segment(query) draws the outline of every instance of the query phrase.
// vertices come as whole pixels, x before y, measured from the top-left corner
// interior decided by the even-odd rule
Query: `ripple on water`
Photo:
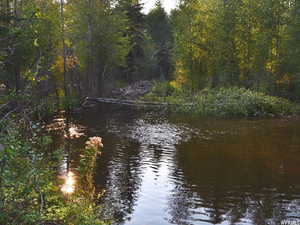
[[[300,206],[300,189],[298,179],[295,173],[299,175],[300,155],[296,149],[300,147],[300,129],[293,124],[283,123],[278,124],[273,120],[262,121],[236,120],[194,120],[187,121],[148,114],[134,114],[127,116],[120,113],[107,116],[103,124],[97,124],[97,135],[103,136],[105,147],[99,163],[99,169],[102,176],[96,174],[95,180],[99,189],[106,188],[106,194],[102,200],[104,204],[104,214],[115,216],[116,224],[137,225],[159,225],[180,224],[184,225],[223,224],[263,224],[273,219],[290,218],[299,216]]]

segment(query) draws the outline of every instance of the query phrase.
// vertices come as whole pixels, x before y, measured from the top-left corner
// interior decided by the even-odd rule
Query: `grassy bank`
[[[161,83],[155,85],[151,93],[146,94],[142,99],[146,101],[154,101],[171,103],[170,110],[174,112],[192,113],[192,114],[200,116],[227,117],[254,117],[277,116],[294,115],[300,113],[300,107],[286,99],[267,95],[263,93],[250,90],[243,88],[235,88],[205,89],[194,94],[191,94],[185,91],[179,90],[174,88],[168,84]]]

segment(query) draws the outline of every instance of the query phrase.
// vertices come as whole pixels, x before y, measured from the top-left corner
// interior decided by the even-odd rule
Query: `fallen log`
[[[96,102],[97,103],[105,103],[116,104],[132,106],[147,107],[160,107],[172,106],[180,105],[175,103],[159,102],[151,102],[135,100],[118,99],[110,98],[96,98],[86,97],[83,103],[82,104],[83,107],[87,107],[94,106]],[[187,103],[183,105],[186,106],[191,106],[194,104],[192,103]]]

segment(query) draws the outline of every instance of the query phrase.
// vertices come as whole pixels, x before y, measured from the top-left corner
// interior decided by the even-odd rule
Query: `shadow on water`
[[[103,204],[103,216],[107,218],[115,218],[115,224],[138,225],[196,224],[279,224],[283,219],[300,220],[300,121],[296,119],[289,121],[281,119],[251,120],[221,120],[205,119],[199,120],[181,116],[171,116],[159,111],[152,112],[104,104],[74,120],[76,125],[82,128],[87,136],[102,136],[104,145],[103,154],[98,159],[96,171],[94,178],[96,193],[105,190],[105,194],[99,203]]]

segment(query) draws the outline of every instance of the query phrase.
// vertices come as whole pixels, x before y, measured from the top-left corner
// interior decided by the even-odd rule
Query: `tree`
[[[155,5],[155,6],[146,16],[147,29],[153,41],[155,46],[153,50],[154,50],[155,61],[158,66],[158,73],[162,79],[170,79],[170,76],[172,68],[171,55],[172,37],[171,28],[168,16],[161,4],[160,0],[158,0]]]
[[[32,85],[37,84],[40,80],[44,80],[50,78],[50,73],[49,71],[54,59],[55,51],[58,41],[59,23],[58,4],[49,0],[47,0],[42,3],[39,1],[7,1],[6,5],[2,4],[1,11],[0,22],[1,30],[0,59],[2,62],[2,68],[4,77],[0,78],[12,88],[13,88],[17,91],[22,91],[25,85]]]
[[[116,12],[122,14],[123,12],[127,21],[128,29],[123,29],[123,35],[129,39],[129,44],[130,48],[126,58],[126,66],[123,71],[126,75],[127,81],[133,81],[139,79],[143,73],[143,62],[145,58],[145,54],[144,47],[146,37],[145,28],[145,18],[143,13],[141,12],[143,5],[136,0],[120,0],[116,8]]]
[[[175,75],[177,81],[182,76],[186,85],[194,91],[205,87],[232,86],[241,86],[287,97],[294,93],[298,82],[299,66],[298,58],[299,52],[299,20],[297,12],[300,4],[295,0],[260,0],[256,1],[244,0],[191,0],[182,1],[180,7],[171,14],[174,33],[174,57],[176,62]]]
[[[67,8],[67,12],[69,20],[68,25],[69,50],[78,61],[77,64],[81,75],[81,79],[85,80],[85,94],[88,95],[97,96],[100,92],[101,86],[103,86],[103,80],[111,71],[115,66],[124,65],[126,56],[128,52],[128,37],[124,36],[122,31],[126,29],[127,24],[123,15],[116,14],[110,6],[100,1],[92,0],[87,1],[83,0],[76,0],[68,3]]]

